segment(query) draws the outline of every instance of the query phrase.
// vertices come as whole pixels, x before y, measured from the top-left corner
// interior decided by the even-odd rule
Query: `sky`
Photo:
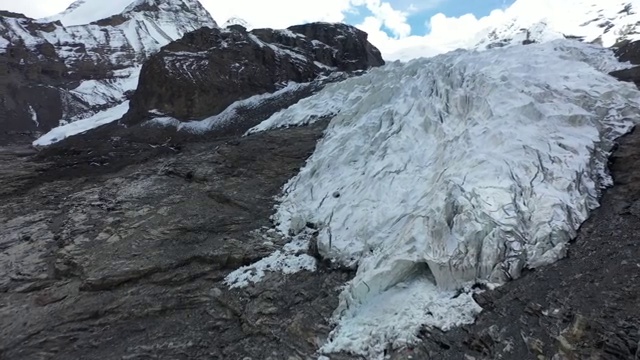
[[[387,59],[403,58],[409,52],[419,49],[422,54],[439,53],[454,50],[463,39],[487,26],[493,19],[500,18],[503,12],[516,0],[330,0],[200,0],[220,25],[231,17],[240,17],[255,27],[284,28],[288,26],[305,22],[316,21],[345,22],[356,26],[369,34],[369,40],[381,50]],[[62,12],[73,0],[0,0],[0,9],[23,13],[34,18],[46,17]],[[85,0],[104,2],[106,7],[110,2],[103,0]]]

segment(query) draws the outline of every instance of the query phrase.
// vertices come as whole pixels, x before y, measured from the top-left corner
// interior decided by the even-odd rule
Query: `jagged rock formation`
[[[616,55],[620,60],[622,62],[629,62],[634,65],[640,65],[640,41],[624,41],[616,46],[614,49]]]
[[[34,20],[19,14],[3,12],[0,17],[0,71],[5,75],[0,80],[0,126],[5,136],[17,132],[42,132],[58,126],[60,120],[72,121],[89,116],[98,111],[126,101],[127,92],[136,88],[140,64],[162,46],[201,26],[217,27],[216,23],[197,0],[172,0],[168,1],[152,0],[120,0],[108,5],[99,0],[78,0],[60,15],[48,19]],[[109,17],[96,19],[96,13]]]
[[[183,38],[168,45],[148,60],[142,68],[139,85],[132,98],[130,110],[124,120],[131,125],[149,117],[149,112],[164,114],[180,120],[194,120],[218,114],[234,102],[254,95],[275,92],[280,85],[293,81],[299,83],[309,82],[320,75],[338,71],[354,71],[384,64],[380,52],[367,41],[367,34],[351,26],[340,24],[313,23],[289,27],[285,30],[256,29],[249,32],[238,26],[225,29],[203,28],[188,34]]]

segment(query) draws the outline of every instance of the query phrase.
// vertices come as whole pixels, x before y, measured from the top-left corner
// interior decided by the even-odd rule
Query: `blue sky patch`
[[[459,17],[466,14],[471,13],[478,18],[488,15],[495,9],[504,9],[513,4],[516,0],[477,0],[473,1],[465,0],[390,0],[389,2],[394,9],[404,11],[409,14],[407,19],[412,30],[411,35],[423,36],[429,32],[427,24],[431,17],[438,13],[443,13],[449,17]],[[362,23],[365,17],[373,15],[364,5],[356,8],[353,12],[346,14],[346,22],[355,25]],[[383,27],[383,29],[389,36],[393,36],[390,30]]]

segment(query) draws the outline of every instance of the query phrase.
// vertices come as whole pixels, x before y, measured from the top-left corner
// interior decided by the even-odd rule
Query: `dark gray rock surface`
[[[625,41],[618,45],[614,50],[615,54],[621,62],[628,62],[634,65],[640,65],[640,41]],[[636,84],[636,86],[640,86],[640,66],[636,66],[630,68],[611,72],[610,74],[619,80]]]
[[[275,92],[282,85],[290,82],[303,83],[310,82],[319,76],[338,71],[350,72],[383,65],[384,61],[378,49],[368,42],[366,33],[352,26],[342,24],[313,23],[291,27],[285,30],[257,29],[247,32],[241,25],[223,29],[203,27],[164,47],[144,64],[138,86],[132,98],[130,109],[124,120],[128,124],[137,124],[146,118],[150,111],[159,112],[182,121],[200,119],[218,114],[234,102],[256,95]]]
[[[134,359],[151,358],[174,359],[310,359],[330,329],[326,319],[337,304],[338,287],[350,278],[350,273],[325,270],[288,276],[272,275],[257,287],[231,291],[221,282],[229,271],[264,257],[284,244],[274,235],[264,244],[275,196],[285,182],[296,173],[313,150],[325,124],[277,131],[243,138],[230,138],[179,144],[157,137],[158,147],[126,138],[112,139],[101,147],[82,147],[89,142],[75,141],[35,154],[16,148],[4,149],[0,156],[0,224],[0,341],[0,359]],[[120,158],[108,154],[120,152]],[[100,158],[111,159],[101,164]]]

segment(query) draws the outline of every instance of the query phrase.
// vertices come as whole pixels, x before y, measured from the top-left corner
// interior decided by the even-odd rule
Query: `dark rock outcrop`
[[[614,71],[609,74],[619,79],[617,80],[628,82],[632,82],[635,84],[640,86],[640,66],[632,68]]]
[[[615,54],[621,62],[629,62],[634,65],[640,65],[640,41],[626,41],[617,45],[617,46],[614,50]],[[618,79],[619,81],[632,82],[640,87],[640,66],[635,66],[635,67],[611,72],[610,74]]]
[[[350,71],[361,70],[384,64],[380,52],[367,41],[367,34],[351,26],[340,24],[314,23],[290,27],[286,30],[256,29],[248,32],[242,26],[232,26],[226,29],[203,28],[185,35],[182,39],[171,43],[149,59],[143,66],[138,87],[132,99],[129,113],[125,117],[125,123],[134,124],[147,118],[149,111],[153,110],[181,120],[199,119],[218,114],[235,101],[259,94],[273,92],[290,81],[301,83],[311,81],[320,75],[338,71]]]
[[[24,43],[16,43],[7,47],[5,53],[0,53],[0,117],[0,128],[6,133],[29,131],[56,126],[62,115],[62,103],[60,99],[59,89],[65,81],[65,77],[69,72],[68,67],[55,51],[52,51],[50,44],[39,44],[31,48],[27,47]]]
[[[614,50],[615,54],[621,62],[629,62],[634,65],[640,65],[640,41],[625,41],[615,45]]]

